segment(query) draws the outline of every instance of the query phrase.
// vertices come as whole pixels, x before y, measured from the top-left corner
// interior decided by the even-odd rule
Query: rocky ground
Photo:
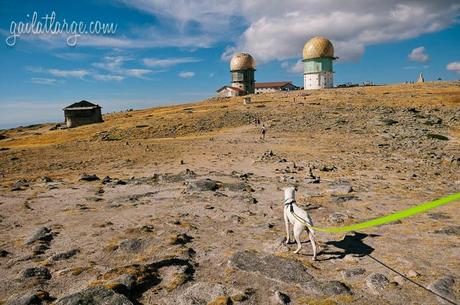
[[[253,96],[251,105],[243,105],[241,98],[211,99],[200,103],[150,109],[106,115],[104,123],[65,130],[46,124],[0,131],[0,304],[126,304],[457,304],[460,300],[460,243],[459,202],[452,203],[424,214],[379,227],[343,234],[316,233],[320,248],[318,261],[312,261],[312,251],[306,235],[300,255],[293,254],[296,245],[284,244],[283,187],[294,185],[298,188],[298,203],[309,212],[317,226],[339,226],[363,221],[460,191],[460,82],[423,84],[265,94]],[[260,140],[260,127],[252,122],[257,117],[268,127],[267,139]]]

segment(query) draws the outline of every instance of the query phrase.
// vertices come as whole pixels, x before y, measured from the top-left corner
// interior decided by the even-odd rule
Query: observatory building
[[[253,94],[255,89],[255,81],[254,76],[256,65],[254,58],[250,54],[246,53],[236,53],[232,58],[230,62],[231,80],[231,87],[240,89],[244,91],[244,94]]]
[[[327,88],[333,88],[333,60],[335,60],[334,53],[334,48],[331,42],[327,39],[320,36],[316,36],[309,40],[304,46],[303,51],[304,73],[304,90]]]

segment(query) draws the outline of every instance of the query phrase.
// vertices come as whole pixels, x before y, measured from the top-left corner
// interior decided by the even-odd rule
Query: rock
[[[355,200],[359,198],[358,197],[354,195],[332,195],[331,200],[332,198],[332,202],[337,203],[343,203],[351,200]]]
[[[7,301],[5,305],[38,305],[42,304],[42,300],[34,294],[29,294],[21,296],[15,295],[11,296]]]
[[[233,303],[231,299],[227,296],[218,296],[218,297],[211,301],[206,304],[208,305],[232,305]]]
[[[332,194],[330,195],[336,196],[345,195],[350,193],[354,191],[352,187],[353,186],[351,186],[347,184],[340,184],[336,185],[333,185],[333,187],[327,191]]]
[[[99,180],[101,179],[96,175],[94,174],[84,174],[86,173],[82,174],[79,180],[84,181],[89,181],[87,182]]]
[[[315,184],[320,183],[320,177],[313,174],[313,170],[311,166],[308,167],[308,172],[305,179],[305,182],[309,184]]]
[[[11,253],[6,250],[2,249],[0,251],[0,257],[6,257],[11,254]]]
[[[447,141],[449,140],[449,138],[443,135],[430,133],[426,135],[428,138],[433,139]]]
[[[104,200],[103,198],[95,196],[89,196],[84,198],[86,199],[84,200],[95,202],[99,202]],[[85,208],[83,209],[88,209],[86,208],[88,207]],[[79,209],[81,209],[84,210],[81,208]]]
[[[305,183],[310,184],[319,184],[320,182],[320,177],[318,176],[314,178],[305,178]]]
[[[54,181],[49,177],[45,176],[44,176],[41,178],[42,182],[46,183],[50,183]]]
[[[229,262],[230,266],[248,272],[256,273],[271,279],[284,282],[290,284],[295,284],[315,294],[326,296],[341,294],[349,294],[350,292],[349,288],[341,282],[334,281],[322,282],[315,280],[312,275],[309,274],[307,268],[299,261],[273,255],[262,255],[252,251],[237,251],[232,257]]]
[[[429,217],[432,219],[439,220],[449,219],[451,218],[448,214],[441,212],[432,212],[434,213],[429,213],[428,216]]]
[[[238,224],[243,222],[243,218],[237,215],[231,215],[231,217],[230,218],[233,223]]]
[[[112,182],[112,180],[109,176],[105,176],[102,180],[102,184],[107,184],[111,182]]]
[[[119,249],[124,251],[127,252],[138,252],[142,249],[144,245],[144,241],[140,239],[128,239],[120,242],[119,247]]]
[[[220,297],[230,295],[229,290],[224,286],[220,284],[212,283],[199,282],[188,287],[183,293],[178,296],[176,304],[184,305],[207,304],[207,303],[215,300]]]
[[[48,242],[52,240],[53,238],[53,236],[50,229],[46,227],[39,227],[26,242],[26,244],[31,244],[37,241],[41,241]]]
[[[22,278],[36,278],[42,280],[47,280],[51,279],[51,274],[49,270],[47,268],[43,267],[31,267],[33,268],[28,268],[22,272]]]
[[[311,282],[307,284],[307,288],[314,293],[321,296],[331,296],[345,294],[351,294],[350,288],[343,283],[339,281],[326,281],[322,282],[316,281],[311,281]]]
[[[456,303],[456,299],[455,294],[453,290],[453,288],[455,281],[453,277],[451,276],[445,276],[431,283],[427,288],[431,290],[443,297],[444,298],[442,298],[438,296],[437,298],[440,304],[449,304]],[[450,302],[446,301],[448,300],[452,302]]]
[[[329,215],[329,222],[339,224],[344,223],[349,217],[347,215],[340,213],[336,212]]]
[[[81,251],[78,249],[72,249],[72,250],[54,255],[52,258],[53,261],[57,261],[64,260],[68,259],[74,256]]]
[[[79,292],[60,298],[56,301],[55,305],[109,305],[134,305],[126,296],[117,293],[112,290],[101,287],[90,287]]]
[[[434,233],[439,234],[453,235],[458,236],[460,235],[460,226],[450,226],[437,230],[435,230]]]
[[[187,191],[215,191],[219,188],[219,184],[215,181],[207,178],[208,179],[196,180],[198,181],[189,182],[188,186],[187,187]]]
[[[47,244],[42,243],[37,245],[32,249],[34,255],[38,255],[43,254],[50,248]]]
[[[252,196],[250,195],[246,196],[245,199],[246,203],[251,204],[257,204],[258,200]]]
[[[183,245],[188,243],[193,240],[193,237],[190,236],[184,233],[183,234],[179,234],[172,238],[171,243],[171,244],[176,245]]]
[[[348,279],[360,276],[361,275],[365,274],[366,270],[363,268],[357,267],[359,268],[348,269],[341,272],[342,275],[344,279]]]
[[[423,123],[430,126],[437,125],[442,123],[442,119],[438,117],[430,115],[430,116],[423,121]]]
[[[122,274],[117,278],[110,281],[104,286],[109,287],[110,287],[116,291],[124,294],[128,294],[132,292],[133,287],[137,284],[136,281],[137,280],[135,276],[127,274]]]
[[[13,191],[19,191],[26,190],[26,188],[30,186],[30,184],[28,180],[24,179],[21,179],[17,181],[12,185],[10,190]]]
[[[389,281],[387,277],[382,274],[378,273],[371,273],[366,279],[366,284],[372,293],[376,295],[380,294],[385,288],[389,283]]]
[[[150,233],[154,231],[154,226],[150,225],[144,225],[140,227],[140,230],[147,233]]]
[[[291,301],[290,297],[286,294],[283,293],[279,291],[275,291],[274,295],[271,297],[269,301],[271,305],[282,305],[289,304]]]
[[[322,165],[319,170],[324,172],[328,172],[337,170],[337,167],[334,165]]]
[[[397,275],[393,277],[394,282],[395,282],[400,285],[403,285],[404,284],[406,280],[403,276]]]

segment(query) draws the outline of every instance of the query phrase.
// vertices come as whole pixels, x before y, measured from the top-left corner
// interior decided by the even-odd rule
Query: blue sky
[[[228,60],[235,51],[249,51],[257,61],[256,81],[292,80],[296,85],[302,85],[301,51],[304,43],[314,35],[323,35],[331,39],[340,58],[335,64],[335,83],[373,81],[377,83],[395,83],[415,80],[421,71],[427,80],[460,80],[460,4],[456,1],[377,1],[351,0],[344,6],[342,1],[290,0],[283,1],[247,0],[225,1],[221,0],[177,1],[158,0],[34,1],[12,1],[0,0],[0,61],[0,128],[43,122],[63,120],[62,108],[71,103],[84,99],[100,104],[104,112],[194,101],[214,95],[217,88],[229,83]],[[114,23],[117,31],[110,35],[82,33],[75,46],[68,46],[67,39],[70,34],[19,33],[14,46],[8,46],[6,39],[11,36],[12,23],[29,22],[35,11],[39,20],[55,11],[57,21],[82,22],[88,27],[91,22]]]

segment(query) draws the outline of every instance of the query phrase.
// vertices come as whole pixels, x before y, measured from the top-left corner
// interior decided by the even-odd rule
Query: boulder
[[[38,305],[42,304],[42,300],[39,298],[34,294],[27,294],[22,296],[16,295],[11,296],[8,300],[7,299],[6,305]]]
[[[215,191],[219,188],[219,184],[215,181],[207,178],[207,179],[198,180],[190,182],[189,183],[187,187],[187,191]]]
[[[28,268],[24,270],[22,274],[22,278],[36,278],[40,280],[47,280],[51,279],[51,274],[49,270],[47,268],[43,267],[31,267],[33,268]]]
[[[178,296],[176,304],[185,305],[206,304],[210,302],[215,300],[220,297],[225,297],[229,295],[230,291],[224,286],[220,284],[214,283],[199,282],[185,289],[185,291]]]
[[[345,270],[341,272],[342,275],[344,279],[348,279],[360,276],[364,274],[365,274],[366,270],[363,268],[357,267],[359,268],[354,268]]]
[[[94,174],[82,174],[80,178],[81,181],[89,181],[87,182],[99,180],[101,179],[96,175]]]
[[[109,305],[134,305],[126,296],[117,293],[112,290],[101,287],[90,287],[79,292],[72,294],[68,295],[58,299],[55,303],[55,305]]]
[[[382,274],[378,273],[373,273],[368,276],[366,280],[366,284],[370,290],[372,294],[373,294],[377,295],[381,293],[389,283],[389,281],[387,277]]]
[[[144,245],[144,241],[140,239],[128,239],[120,242],[119,247],[120,250],[127,252],[138,252],[142,249]]]
[[[440,296],[437,297],[439,304],[452,304],[457,302],[453,288],[455,281],[453,277],[451,276],[446,276],[441,278],[440,278],[433,282],[427,288],[431,290]],[[449,300],[450,302],[446,301]]]
[[[290,297],[286,294],[283,293],[279,291],[275,291],[273,296],[269,299],[270,305],[285,305],[290,303],[291,301]]]
[[[237,268],[244,271],[258,274],[273,280],[280,281],[289,284],[295,284],[300,286],[308,291],[321,296],[328,296],[340,294],[350,294],[350,289],[344,284],[337,281],[333,281],[321,282],[314,279],[312,275],[310,275],[306,267],[299,261],[273,255],[264,255],[251,251],[244,251],[246,250],[236,252],[229,261],[230,266]]]
[[[68,259],[74,256],[81,251],[78,249],[73,249],[66,252],[63,252],[55,255],[51,258],[53,261],[57,261],[64,260]]]

